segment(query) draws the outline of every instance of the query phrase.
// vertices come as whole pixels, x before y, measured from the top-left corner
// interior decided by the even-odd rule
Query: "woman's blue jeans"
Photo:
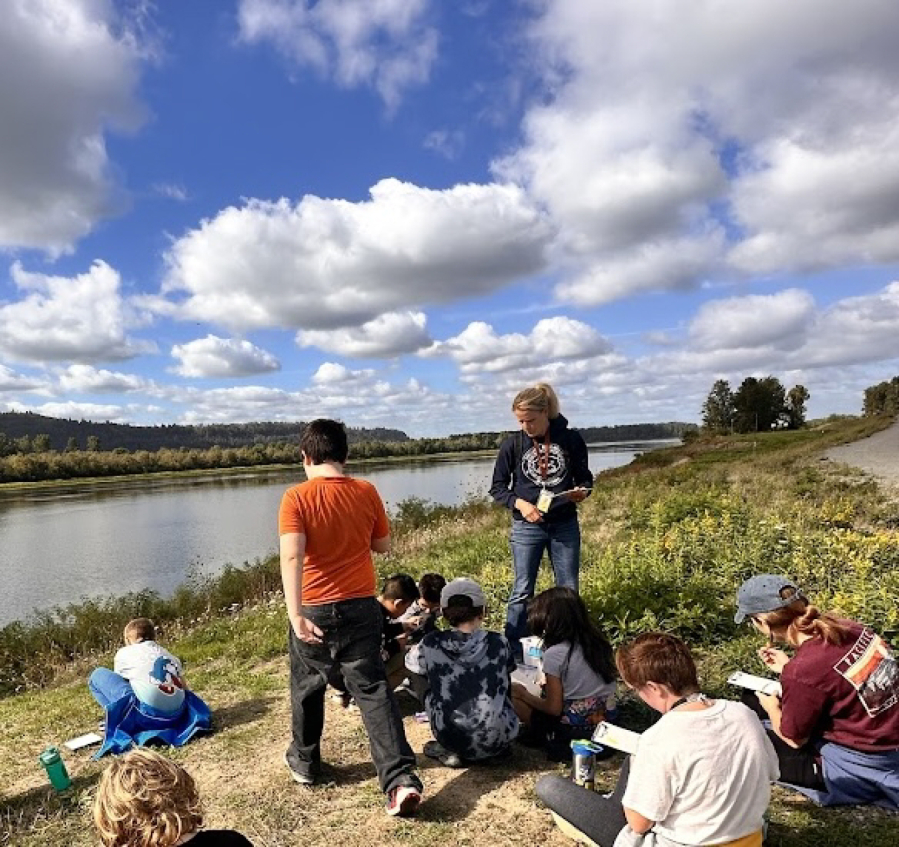
[[[527,621],[527,602],[533,597],[540,564],[544,551],[548,552],[550,563],[553,569],[556,586],[568,587],[578,591],[578,584],[581,536],[577,516],[558,523],[532,523],[522,520],[513,520],[510,541],[513,563],[513,583],[507,607],[505,634],[517,656],[521,654],[520,639],[528,634]]]

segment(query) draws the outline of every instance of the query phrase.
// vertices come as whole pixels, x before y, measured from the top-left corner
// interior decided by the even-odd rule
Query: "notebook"
[[[637,751],[641,734],[607,722],[601,722],[596,727],[592,735],[592,741],[604,746],[611,747],[632,754]]]
[[[91,746],[102,742],[103,737],[95,732],[90,732],[71,739],[64,742],[64,746],[71,751],[75,751],[84,747]]]
[[[779,681],[769,678],[762,677],[738,671],[731,674],[727,680],[729,684],[745,688],[766,694],[773,694],[779,696],[782,694],[782,689]]]

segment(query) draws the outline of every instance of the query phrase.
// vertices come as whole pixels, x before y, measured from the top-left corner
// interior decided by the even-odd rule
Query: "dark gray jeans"
[[[575,785],[571,780],[556,774],[542,776],[537,782],[536,793],[548,808],[601,847],[612,847],[617,835],[627,824],[622,802],[630,770],[630,756],[624,762],[615,788],[610,796]]]
[[[371,754],[382,790],[386,792],[397,786],[408,785],[421,789],[421,783],[415,772],[415,756],[406,739],[399,709],[387,682],[381,651],[382,615],[375,598],[362,598],[302,608],[302,614],[324,632],[323,643],[313,644],[299,640],[289,626],[290,683],[293,739],[287,753],[292,767],[313,776],[319,775],[321,765],[320,741],[324,725],[325,690],[329,674],[339,667],[349,691],[359,708],[369,739]]]

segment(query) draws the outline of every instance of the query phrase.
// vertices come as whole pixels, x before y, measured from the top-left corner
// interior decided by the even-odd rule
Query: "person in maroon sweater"
[[[769,733],[780,758],[781,779],[824,805],[871,803],[899,811],[899,665],[889,645],[868,626],[817,610],[794,583],[781,575],[763,574],[745,581],[738,591],[736,623],[748,619],[770,642],[758,651],[762,662],[781,677],[781,695],[757,694],[760,714],[770,721]],[[775,640],[795,648],[793,658],[773,646]]]

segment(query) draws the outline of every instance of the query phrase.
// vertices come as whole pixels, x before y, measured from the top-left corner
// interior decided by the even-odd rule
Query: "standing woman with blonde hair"
[[[580,532],[575,504],[586,498],[592,489],[593,476],[589,469],[586,444],[580,434],[568,428],[568,421],[560,412],[559,400],[551,386],[544,382],[518,392],[512,403],[512,411],[521,429],[503,441],[496,460],[490,492],[494,499],[512,511],[511,547],[513,563],[513,584],[508,602],[505,634],[517,655],[521,653],[520,639],[527,634],[527,602],[534,594],[538,571],[544,551],[548,552],[556,584],[577,591],[580,559]]]

